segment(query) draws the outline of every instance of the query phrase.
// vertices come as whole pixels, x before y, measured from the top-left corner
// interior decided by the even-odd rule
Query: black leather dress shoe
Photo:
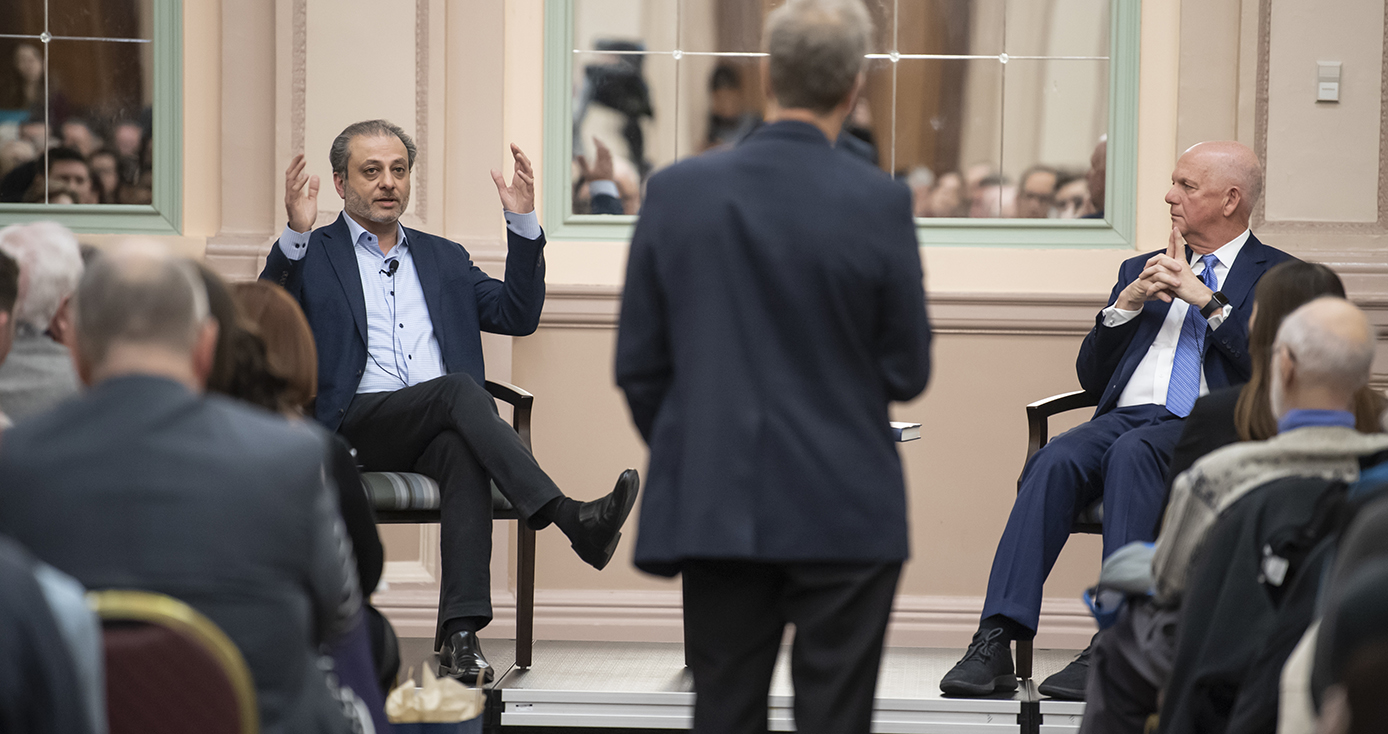
[[[469,686],[476,686],[480,670],[483,682],[489,683],[493,681],[494,671],[482,651],[479,640],[474,632],[463,631],[452,634],[445,642],[438,653],[438,677],[452,677]]]
[[[620,530],[631,511],[638,493],[640,481],[638,471],[628,468],[620,476],[613,491],[605,497],[580,505],[578,512],[580,539],[573,539],[572,547],[581,559],[598,570],[602,570],[612,558],[621,536]]]

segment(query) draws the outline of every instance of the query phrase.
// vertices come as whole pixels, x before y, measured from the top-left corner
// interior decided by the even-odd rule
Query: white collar
[[[1242,233],[1210,254],[1214,255],[1220,263],[1224,265],[1226,269],[1232,268],[1233,263],[1251,235],[1251,229],[1245,229]],[[1202,256],[1192,250],[1192,264]]]

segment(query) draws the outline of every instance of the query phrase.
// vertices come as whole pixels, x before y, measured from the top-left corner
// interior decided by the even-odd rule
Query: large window
[[[180,70],[180,3],[176,0],[8,0],[0,5],[0,224],[41,218],[55,219],[81,231],[173,233],[179,230]]]
[[[838,144],[906,182],[913,190],[922,243],[1126,246],[1132,237],[1138,3],[1134,0],[867,0],[877,31],[867,62],[867,86]],[[764,106],[760,67],[762,27],[765,15],[785,0],[548,0],[546,80],[546,221],[553,238],[618,240],[628,235],[650,174],[681,159],[732,146],[759,123]],[[601,148],[610,151],[623,213],[594,214],[586,178]],[[1112,143],[1095,158],[1096,146],[1105,135]]]

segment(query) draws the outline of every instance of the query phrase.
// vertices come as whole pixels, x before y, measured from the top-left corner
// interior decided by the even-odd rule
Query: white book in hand
[[[897,442],[905,442],[919,439],[921,436],[921,424],[917,423],[903,422],[891,422],[890,424],[894,437]]]

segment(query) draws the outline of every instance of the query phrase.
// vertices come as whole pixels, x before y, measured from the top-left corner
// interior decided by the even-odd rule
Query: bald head
[[[83,276],[74,297],[76,341],[80,367],[100,372],[116,351],[138,354],[159,353],[177,358],[190,359],[208,319],[207,294],[190,262],[173,257],[155,243],[133,242],[117,248],[96,259]]]
[[[1245,220],[1251,217],[1252,210],[1261,194],[1263,183],[1263,168],[1256,155],[1250,148],[1236,141],[1209,141],[1198,143],[1187,150],[1182,157],[1191,156],[1214,177],[1221,188],[1236,188],[1241,194],[1240,209]]]
[[[1181,156],[1172,175],[1172,186],[1165,199],[1171,207],[1172,223],[1195,251],[1201,254],[1208,254],[1227,244],[1249,227],[1252,211],[1262,189],[1262,168],[1253,152],[1246,145],[1233,141],[1209,141],[1192,146]]]
[[[1375,333],[1363,312],[1347,300],[1336,297],[1322,297],[1303,305],[1286,317],[1279,328],[1273,350],[1273,410],[1280,418],[1287,410],[1298,408],[1353,410],[1354,394],[1368,382],[1375,349]]]

